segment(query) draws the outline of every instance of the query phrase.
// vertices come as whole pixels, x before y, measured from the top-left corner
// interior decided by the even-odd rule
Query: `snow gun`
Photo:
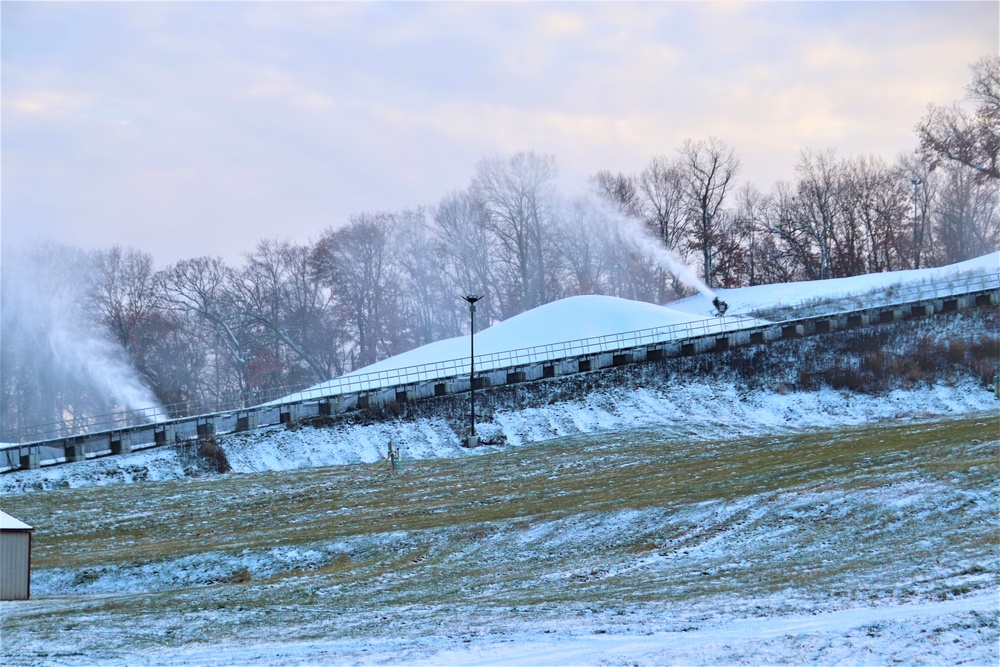
[[[716,308],[718,312],[719,316],[724,316],[728,308],[728,304],[717,296],[713,299],[712,303]]]

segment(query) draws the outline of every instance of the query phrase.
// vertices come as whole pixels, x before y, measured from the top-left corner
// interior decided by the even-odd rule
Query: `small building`
[[[32,527],[0,510],[0,600],[27,600],[30,596],[30,567]]]

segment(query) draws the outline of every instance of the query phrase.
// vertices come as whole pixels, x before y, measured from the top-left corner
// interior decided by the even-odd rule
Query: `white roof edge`
[[[19,520],[0,510],[0,530],[33,530],[33,527]]]

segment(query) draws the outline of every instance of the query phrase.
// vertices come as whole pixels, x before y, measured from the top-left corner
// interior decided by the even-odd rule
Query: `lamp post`
[[[474,343],[476,302],[483,297],[479,295],[468,295],[461,297],[469,303],[470,311],[470,428],[470,434],[466,437],[466,447],[474,447],[478,445],[478,438],[476,434],[475,423],[475,390],[474,367]]]
[[[921,248],[923,241],[923,227],[922,220],[918,220],[919,202],[918,196],[919,192],[919,187],[924,183],[924,179],[914,176],[910,180],[913,186],[914,200],[914,269],[920,269],[921,252]]]

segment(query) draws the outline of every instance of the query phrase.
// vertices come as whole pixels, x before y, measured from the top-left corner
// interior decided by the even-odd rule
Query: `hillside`
[[[36,525],[33,601],[1,604],[5,665],[314,665],[318,664],[595,665],[841,664],[996,664],[998,643],[996,521],[999,487],[995,411],[957,418],[907,419],[856,428],[825,428],[752,437],[687,437],[655,427],[554,439],[472,457],[409,461],[394,476],[365,464],[6,495],[4,508]]]
[[[1000,408],[991,384],[1000,362],[1000,317],[994,307],[969,311],[715,353],[581,374],[536,383],[496,387],[477,393],[478,431],[487,443],[516,446],[568,435],[605,432],[634,427],[657,427],[682,438],[711,439],[865,424],[906,417],[950,416]],[[234,472],[280,471],[305,467],[377,462],[382,459],[391,440],[407,459],[478,456],[493,449],[467,450],[459,445],[468,423],[468,395],[462,394],[403,405],[351,412],[296,428],[278,426],[216,438]],[[186,448],[159,448],[113,457],[31,471],[16,471],[0,476],[0,493],[181,478],[214,473],[210,464]]]
[[[352,412],[309,423],[217,438],[232,473],[224,474],[192,447],[165,448],[0,476],[4,510],[36,527],[31,602],[0,604],[4,665],[218,665],[417,664],[438,665],[997,664],[1000,635],[995,528],[1000,504],[1000,406],[992,382],[1000,361],[1000,311],[985,308],[490,389],[479,394],[480,432],[490,444],[471,451],[458,446],[467,421],[468,396],[455,395]],[[376,467],[390,442],[404,455],[401,470]],[[745,309],[803,307],[747,298]]]

